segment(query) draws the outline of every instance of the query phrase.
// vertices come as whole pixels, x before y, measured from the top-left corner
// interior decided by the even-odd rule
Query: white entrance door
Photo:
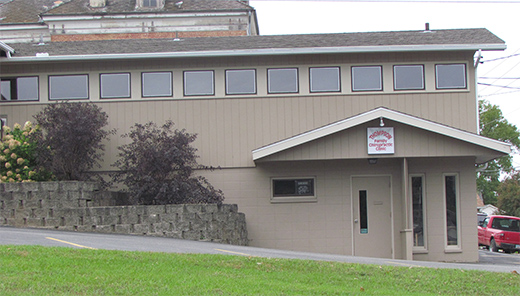
[[[392,258],[392,229],[391,225],[392,221],[391,212],[391,180],[389,176],[374,176],[372,177],[353,177],[352,181],[353,223],[353,238],[354,256],[360,256],[386,258]]]

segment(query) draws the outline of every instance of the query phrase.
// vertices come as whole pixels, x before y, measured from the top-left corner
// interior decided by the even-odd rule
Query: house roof
[[[12,0],[7,2],[0,5],[0,25],[9,24],[30,24],[39,23],[39,14],[43,13],[51,8],[55,5],[56,0]]]
[[[506,48],[505,42],[486,29],[455,29],[453,30],[414,31],[375,32],[357,33],[317,34],[254,36],[188,38],[180,40],[166,39],[115,40],[95,41],[56,42],[38,46],[31,44],[10,44],[15,50],[12,60],[33,59],[37,53],[46,53],[46,57],[39,57],[39,60],[45,60],[104,59],[117,59],[167,57],[226,56],[255,55],[308,54],[331,53],[364,52],[442,51],[449,50],[502,50]]]
[[[237,0],[183,0],[183,5],[179,8],[174,4],[180,0],[165,0],[165,4],[163,8],[159,9],[142,9],[136,8],[136,0],[108,0],[107,5],[103,8],[91,8],[89,5],[89,0],[12,0],[8,2],[0,5],[0,25],[7,24],[21,24],[38,23],[40,14],[44,16],[75,15],[91,15],[145,13],[149,12],[154,14],[161,13],[178,13],[193,12],[216,11],[254,10],[252,7]]]
[[[254,150],[252,152],[254,162],[255,161],[263,158],[292,148],[351,128],[370,121],[381,118],[391,120],[445,136],[496,151],[503,155],[511,153],[511,147],[509,144],[485,137],[472,133],[410,115],[382,107],[336,122],[327,125],[283,140]],[[476,163],[482,163],[489,161],[489,155],[477,156]]]
[[[237,0],[183,0],[180,6],[176,5],[180,0],[164,0],[165,4],[163,8],[156,9],[142,8],[137,7],[136,0],[109,0],[104,8],[91,8],[89,5],[89,0],[73,0],[46,12],[45,15],[76,15],[109,14],[117,14],[140,13],[149,11],[155,13],[172,13],[193,12],[210,11],[253,10],[252,7]]]

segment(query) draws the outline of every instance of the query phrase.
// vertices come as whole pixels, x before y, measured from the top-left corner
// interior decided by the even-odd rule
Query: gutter
[[[12,57],[11,55],[16,51],[11,47],[5,43],[1,41],[0,42],[0,49],[6,53],[7,59],[11,59]]]
[[[40,47],[40,53],[44,53],[43,55],[35,56],[12,57],[5,62],[66,61],[83,60],[105,60],[171,58],[213,57],[246,56],[294,55],[316,54],[355,53],[398,52],[415,52],[438,51],[475,51],[480,49],[485,50],[503,50],[506,48],[505,44],[497,44],[473,45],[434,45],[426,46],[422,45],[374,46],[344,47],[317,47],[295,48],[277,48],[226,50],[195,51],[173,52],[137,53],[105,54],[67,55],[52,56],[44,52],[45,47]]]
[[[213,12],[187,13],[144,13],[140,12],[130,13],[125,15],[119,14],[103,14],[83,15],[73,16],[75,15],[55,16],[43,15],[42,18],[44,22],[65,21],[95,20],[106,19],[142,19],[155,18],[153,19],[162,18],[176,18],[199,17],[206,17],[229,16],[239,16],[248,15],[247,11],[242,11],[238,12],[223,12],[217,13]]]

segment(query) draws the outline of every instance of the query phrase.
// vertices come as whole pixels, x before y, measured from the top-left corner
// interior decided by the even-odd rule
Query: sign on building
[[[395,149],[394,140],[394,127],[375,127],[373,128],[367,128],[368,153],[369,154],[392,154],[395,152],[394,147]]]

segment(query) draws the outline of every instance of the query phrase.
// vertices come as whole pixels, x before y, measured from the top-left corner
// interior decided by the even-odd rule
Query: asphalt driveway
[[[493,253],[486,250],[479,250],[480,263],[450,263],[400,260],[325,254],[287,251],[252,247],[237,246],[207,242],[201,242],[168,238],[109,234],[69,232],[50,230],[6,227],[0,227],[0,245],[27,245],[60,246],[80,248],[155,252],[224,254],[242,256],[251,256],[275,258],[303,259],[352,263],[414,267],[447,268],[473,270],[483,270],[497,272],[520,272],[520,255],[499,253]]]

